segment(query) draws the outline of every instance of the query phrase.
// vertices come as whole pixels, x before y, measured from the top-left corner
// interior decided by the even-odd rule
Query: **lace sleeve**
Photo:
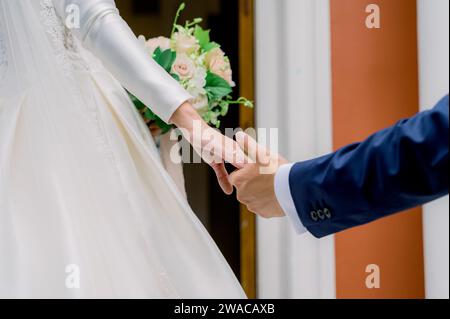
[[[80,27],[73,30],[74,34],[83,42],[84,46],[97,56],[109,70],[123,85],[127,89],[142,101],[164,120],[168,122],[172,115],[181,104],[192,98],[173,78],[150,57],[124,20],[121,18],[113,0],[54,0],[55,6],[61,16],[65,17],[70,10],[66,10],[67,6],[75,6],[80,14]]]

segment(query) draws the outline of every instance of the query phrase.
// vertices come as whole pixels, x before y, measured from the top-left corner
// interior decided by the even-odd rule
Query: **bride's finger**
[[[263,146],[258,144],[256,140],[249,135],[243,132],[236,133],[236,138],[237,142],[242,149],[252,161],[262,164],[268,164],[270,161],[270,152]]]
[[[239,146],[236,142],[230,139],[228,142],[230,144],[225,146],[223,154],[225,161],[233,165],[236,169],[241,169],[245,167],[245,164],[249,162],[247,157],[246,155]]]
[[[224,192],[225,194],[230,195],[233,193],[233,187],[230,182],[229,177],[229,175],[225,167],[224,163],[220,163],[222,164],[213,164],[212,167],[214,170],[216,174],[219,184]]]
[[[219,164],[223,163],[224,161],[229,163],[233,165],[236,169],[242,169],[248,161],[247,162],[247,157],[243,151],[239,146],[234,140],[223,135],[211,129],[212,130],[207,131],[202,135],[201,146],[201,155],[203,159],[211,165],[212,163]]]

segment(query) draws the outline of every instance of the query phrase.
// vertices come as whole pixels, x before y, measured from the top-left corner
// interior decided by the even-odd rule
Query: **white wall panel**
[[[431,107],[444,96],[449,93],[449,0],[418,0],[419,55],[420,81],[420,104],[423,110]],[[449,198],[447,197],[424,207],[424,235],[426,292],[427,298],[449,298]]]
[[[325,0],[256,0],[257,104],[257,126],[267,128],[280,128],[280,151],[292,161],[301,161],[332,151],[331,78],[329,2]],[[310,235],[298,236],[293,231],[287,220],[258,220],[258,274],[259,298],[335,298],[335,288],[334,238],[330,237],[319,241]]]

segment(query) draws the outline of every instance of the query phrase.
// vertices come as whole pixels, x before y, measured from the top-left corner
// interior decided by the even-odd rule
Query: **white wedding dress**
[[[0,0],[0,298],[245,298],[242,288],[219,250],[163,168],[153,141],[145,125],[130,101],[122,85],[149,105],[164,119],[168,120],[177,107],[189,98],[186,92],[147,56],[134,35],[119,15],[113,0]],[[80,15],[80,28],[70,29],[63,22],[74,9],[66,5],[77,5]]]

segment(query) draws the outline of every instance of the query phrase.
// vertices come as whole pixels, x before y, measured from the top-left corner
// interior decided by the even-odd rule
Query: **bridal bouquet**
[[[210,36],[210,30],[204,30],[200,25],[202,19],[198,18],[191,21],[187,21],[184,26],[178,24],[178,20],[181,13],[185,8],[184,2],[178,10],[174,22],[171,38],[161,37],[146,40],[144,36],[139,37],[148,52],[151,57],[185,88],[193,97],[191,101],[193,106],[207,123],[218,128],[221,126],[220,117],[226,116],[230,105],[243,105],[247,107],[253,107],[253,103],[245,98],[241,97],[236,100],[232,98],[234,84],[232,76],[232,71],[229,60],[218,43],[211,41]],[[130,94],[133,102],[148,123],[156,124],[161,130],[164,135],[173,127],[163,121],[151,111],[151,106],[147,106]]]

